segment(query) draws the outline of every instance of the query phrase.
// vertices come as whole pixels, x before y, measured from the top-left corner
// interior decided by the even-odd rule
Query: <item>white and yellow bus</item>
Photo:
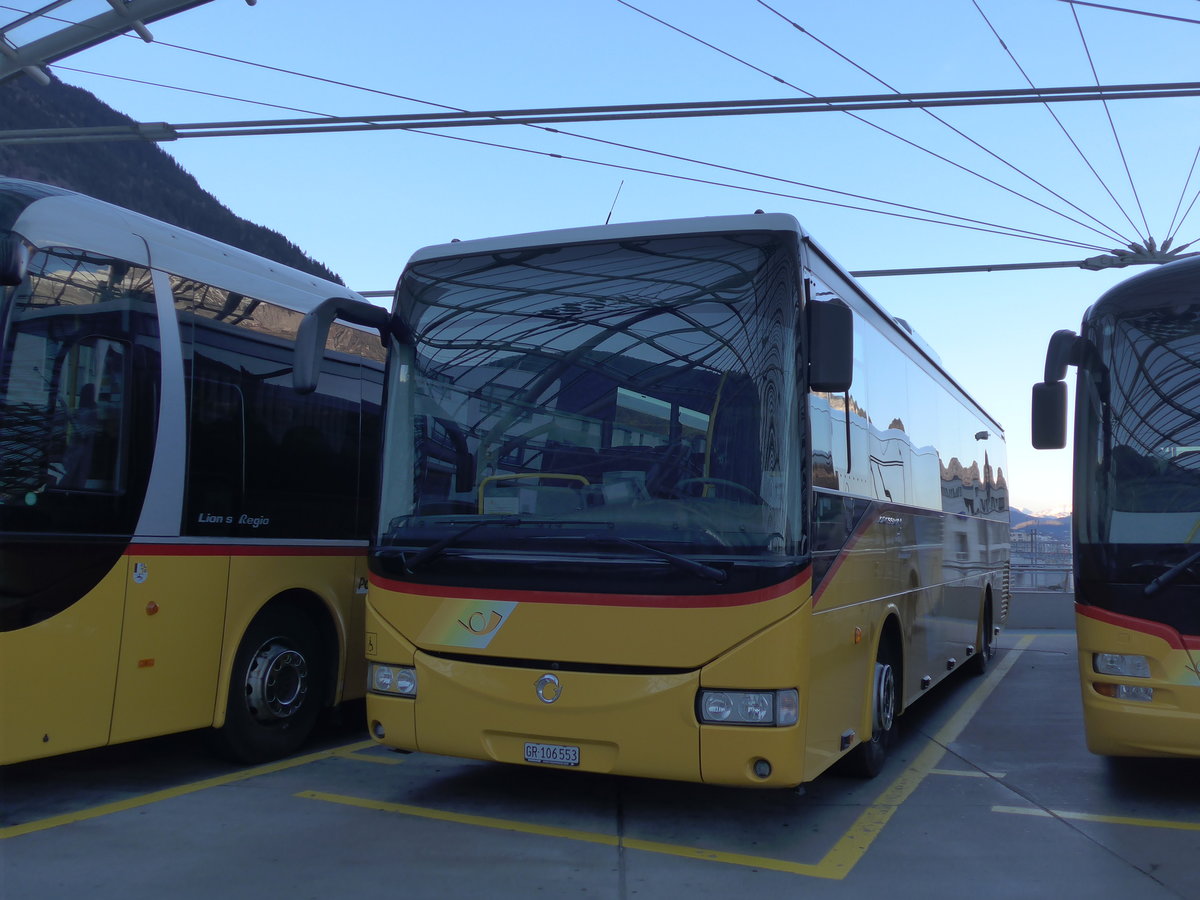
[[[322,708],[363,694],[362,634],[367,539],[377,468],[383,351],[377,335],[338,325],[322,358],[322,390],[308,397],[291,390],[293,343],[301,317],[330,297],[357,297],[342,287],[106,203],[46,185],[0,177],[0,605],[0,760],[3,764],[210,726],[224,750],[245,761],[263,760],[291,752],[307,738]]]
[[[1084,315],[1080,332],[1062,331],[1051,337],[1044,382],[1034,387],[1034,447],[1059,448],[1066,446],[1066,375],[1069,364],[1078,367],[1075,396],[1073,541],[1078,657],[1087,747],[1099,755],[1200,757],[1200,258],[1172,262],[1129,279],[1104,294]]]
[[[985,669],[1008,606],[1008,513],[1003,430],[956,383],[904,323],[888,315],[786,215],[761,214],[607,226],[448,244],[417,251],[400,278],[390,322],[381,495],[366,618],[369,730],[380,743],[396,748],[529,765],[744,786],[791,786],[809,780],[841,760],[864,775],[878,773],[901,712],[957,668]],[[381,327],[371,309],[360,320]]]

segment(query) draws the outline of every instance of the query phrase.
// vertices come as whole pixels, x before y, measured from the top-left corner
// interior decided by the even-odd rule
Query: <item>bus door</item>
[[[103,535],[105,507],[128,486],[122,443],[127,439],[124,405],[129,349],[122,342],[94,334],[66,335],[61,327],[27,327],[18,312],[6,356],[2,391],[3,431],[0,479],[5,533],[2,551],[3,651],[0,655],[5,702],[4,761],[45,755],[47,744],[57,753],[108,742],[125,587],[122,554],[126,541]]]

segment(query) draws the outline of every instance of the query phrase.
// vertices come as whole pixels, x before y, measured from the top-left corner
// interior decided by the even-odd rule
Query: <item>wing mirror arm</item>
[[[1083,342],[1072,330],[1058,330],[1052,336],[1048,345],[1043,382],[1033,385],[1031,411],[1031,426],[1032,444],[1035,449],[1061,449],[1066,446],[1067,432],[1067,388],[1065,381],[1068,365],[1079,365]]]
[[[297,333],[293,366],[293,389],[302,394],[311,393],[316,389],[320,373],[320,367],[332,322],[337,319],[377,330],[383,342],[392,333],[402,341],[412,336],[387,310],[364,301],[340,297],[329,297],[304,316]]]

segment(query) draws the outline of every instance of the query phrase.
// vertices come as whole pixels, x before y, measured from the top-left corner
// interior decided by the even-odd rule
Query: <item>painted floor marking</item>
[[[936,775],[962,777],[988,779],[1002,779],[1006,777],[1007,773],[1001,772],[986,772],[978,770],[958,770],[938,768],[931,770],[930,774]]]
[[[313,791],[297,793],[297,797],[396,814],[536,835],[554,837],[694,859],[711,861],[814,877],[838,880],[845,878],[865,853],[895,812],[927,775],[935,773],[964,774],[936,768],[950,745],[956,739],[1036,636],[1024,636],[967,699],[943,727],[936,732],[913,762],[858,818],[819,863],[808,863],[657,842],[603,833],[581,831],[510,820]]]
[[[316,761],[375,746],[375,741],[367,740],[336,748],[296,757],[232,773],[85,809],[10,826],[0,828],[0,840],[36,832],[129,810],[207,789],[237,782],[301,766]]]
[[[356,761],[387,765],[400,765],[405,761],[405,757],[397,753],[389,753],[385,755],[379,752],[373,753],[359,752],[365,749],[379,748],[375,742],[371,740],[366,748],[361,744],[352,745],[335,751],[335,756]]]
[[[1160,820],[1130,817],[1100,815],[1086,813],[1025,807],[993,806],[992,812],[1040,817],[1141,827],[1189,831],[1200,831],[1200,822],[1184,822],[1169,820]]]
[[[951,743],[956,739],[1027,648],[1033,643],[1035,636],[1028,635],[1022,637],[955,713],[932,737],[910,766],[884,791],[872,806],[867,808],[823,860],[821,865],[829,865],[839,873],[831,877],[844,878],[863,855],[896,811],[927,775],[937,768]]]
[[[442,821],[534,835],[559,838],[696,859],[714,861],[819,877],[841,877],[824,874],[821,864],[807,864],[766,857],[762,857],[635,839],[602,832],[591,832],[499,818],[482,816],[314,791],[297,793],[298,797],[366,809]]]

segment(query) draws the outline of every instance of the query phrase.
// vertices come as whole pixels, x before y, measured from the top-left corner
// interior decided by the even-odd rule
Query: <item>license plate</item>
[[[524,746],[524,757],[526,762],[566,766],[578,766],[580,762],[580,751],[578,746],[558,745],[526,742]]]

